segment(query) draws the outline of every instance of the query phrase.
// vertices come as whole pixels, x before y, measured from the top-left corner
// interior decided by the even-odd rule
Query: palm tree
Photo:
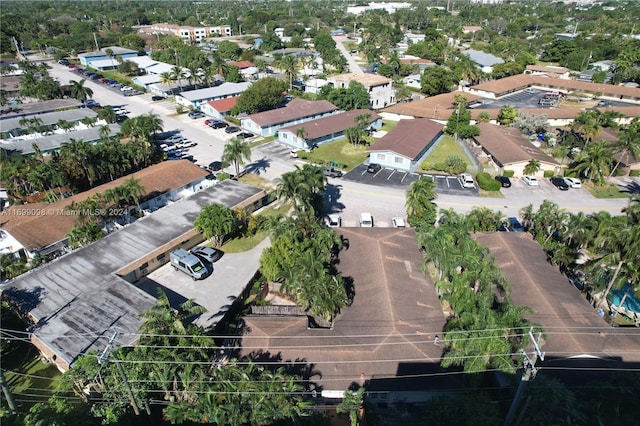
[[[574,169],[581,176],[583,176],[593,181],[597,184],[602,184],[604,177],[610,175],[611,166],[613,161],[610,150],[606,141],[600,141],[587,146],[586,150],[582,152],[580,157]]]
[[[225,145],[221,161],[231,164],[234,164],[236,177],[238,177],[240,173],[240,165],[245,164],[243,160],[251,161],[251,149],[249,145],[239,138],[233,138]]]
[[[602,129],[602,125],[600,123],[596,114],[599,114],[599,112],[587,111],[579,113],[574,120],[573,127],[572,125],[574,131],[582,135],[582,136],[585,141],[585,148],[587,144],[595,139]]]
[[[435,184],[433,180],[429,178],[422,178],[413,182],[410,189],[407,193],[405,205],[407,213],[408,222],[413,226],[418,226],[424,224],[434,224],[436,217],[436,210],[432,201],[437,195],[434,189]]]
[[[297,80],[298,76],[299,65],[299,61],[295,55],[285,55],[279,62],[279,67],[284,70],[285,74],[289,81],[289,90],[292,90],[292,85],[294,80]]]
[[[213,54],[211,67],[216,74],[224,78],[228,74],[229,67],[225,60],[224,60],[217,52]]]
[[[140,180],[133,177],[129,178],[131,179],[127,179],[121,187],[123,198],[128,201],[131,200],[137,207],[139,211],[139,207],[140,209],[139,203],[142,196],[146,191],[143,185],[141,185]]]
[[[71,95],[73,98],[83,103],[85,103],[87,99],[91,98],[93,95],[93,90],[89,88],[84,86],[86,79],[81,79],[80,81],[70,80],[69,83],[71,87],[70,89]]]
[[[175,66],[171,69],[170,73],[171,73],[172,80],[178,82],[180,92],[182,92],[182,81],[186,78],[187,74],[185,70],[181,67],[177,66]]]
[[[614,146],[615,152],[619,154],[619,159],[610,174],[613,175],[623,160],[627,161],[626,159],[627,153],[631,159],[636,160],[640,157],[640,120],[637,116],[631,123],[628,129],[621,131],[621,138]]]
[[[170,85],[175,81],[174,78],[173,74],[170,72],[165,71],[160,74],[161,82],[162,85],[172,86]],[[174,89],[175,88],[171,87],[172,94],[174,93]]]
[[[540,161],[535,159],[530,159],[528,163],[526,165],[523,170],[524,175],[534,175],[540,171],[541,167]]]

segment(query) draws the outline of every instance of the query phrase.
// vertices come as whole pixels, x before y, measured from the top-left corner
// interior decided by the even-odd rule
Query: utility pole
[[[17,412],[14,399],[12,394],[11,391],[6,383],[4,375],[2,371],[0,371],[0,387],[1,387],[8,404],[9,408],[11,411],[11,413],[16,414]]]
[[[95,45],[96,45],[96,51],[99,51],[100,49],[97,39],[96,35],[97,34],[93,33]]]
[[[131,405],[136,416],[140,416],[140,411],[135,400],[134,396],[129,384],[128,380],[121,363],[120,360],[116,360],[116,365],[120,374],[127,392]],[[108,360],[112,347],[113,342],[119,333],[116,330],[113,335],[110,339],[107,346],[98,358],[98,363],[101,364]]]
[[[502,426],[511,426],[518,407],[526,384],[527,383],[535,378],[538,369],[535,367],[538,357],[543,362],[545,353],[540,351],[540,347],[539,346],[541,337],[541,333],[538,333],[537,340],[533,335],[533,327],[531,327],[529,333],[529,337],[534,347],[534,350],[530,357],[523,349],[522,353],[525,358],[523,362],[523,373],[517,390],[511,405],[504,422]]]

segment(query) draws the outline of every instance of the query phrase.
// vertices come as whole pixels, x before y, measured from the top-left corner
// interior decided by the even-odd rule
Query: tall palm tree
[[[590,111],[584,111],[579,113],[574,120],[572,127],[574,131],[582,135],[585,142],[585,147],[598,136],[602,128],[597,116],[598,112]]]
[[[70,87],[71,96],[75,99],[83,103],[85,103],[87,99],[91,98],[93,95],[93,89],[83,86],[86,80],[84,78],[79,81],[71,80],[69,81]]]
[[[227,74],[229,70],[229,67],[226,61],[225,61],[217,52],[213,54],[211,67],[216,74],[224,78]]]
[[[582,152],[574,169],[578,173],[588,179],[593,181],[597,184],[602,184],[605,176],[609,176],[613,160],[610,148],[604,140],[588,145],[585,151]]]
[[[413,226],[418,226],[422,224],[434,224],[436,217],[436,210],[432,201],[437,195],[434,189],[435,184],[433,180],[429,178],[423,178],[413,182],[410,188],[407,192],[405,205],[407,213],[408,222]]]
[[[279,62],[279,66],[285,73],[285,75],[289,81],[289,90],[292,90],[292,85],[294,80],[298,79],[299,63],[298,58],[294,55],[287,55],[283,56]]]
[[[233,138],[225,145],[221,161],[231,164],[234,164],[236,177],[238,177],[240,173],[240,165],[243,165],[245,160],[251,161],[251,150],[250,145],[238,138]]]
[[[175,80],[173,75],[171,72],[165,71],[160,74],[161,84],[164,85],[170,86]],[[172,86],[171,89],[172,93],[174,93],[174,89]]]
[[[626,129],[621,131],[621,135],[620,140],[616,143],[614,145],[615,152],[619,154],[619,159],[610,174],[613,175],[623,160],[625,160],[627,155],[634,160],[640,159],[640,119],[637,117],[632,120],[630,126]]]
[[[186,77],[187,76],[186,72],[182,67],[178,66],[174,66],[170,71],[172,80],[178,82],[178,87],[179,85],[180,92],[182,92],[182,82]]]

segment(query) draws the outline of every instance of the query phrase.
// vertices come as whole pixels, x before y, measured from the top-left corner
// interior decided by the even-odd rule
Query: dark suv
[[[510,179],[506,176],[496,176],[495,179],[496,181],[500,182],[502,188],[507,188],[511,187],[511,183]]]
[[[564,178],[560,177],[552,177],[550,180],[552,184],[558,188],[560,190],[565,191],[569,189],[569,187]]]
[[[376,163],[370,163],[367,168],[367,172],[372,173],[376,173],[381,170],[381,165]]]

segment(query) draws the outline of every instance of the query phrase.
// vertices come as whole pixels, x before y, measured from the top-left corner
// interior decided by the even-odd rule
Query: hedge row
[[[485,172],[481,172],[476,175],[476,179],[481,189],[488,191],[499,191],[501,187],[500,182],[496,181],[492,176]]]

